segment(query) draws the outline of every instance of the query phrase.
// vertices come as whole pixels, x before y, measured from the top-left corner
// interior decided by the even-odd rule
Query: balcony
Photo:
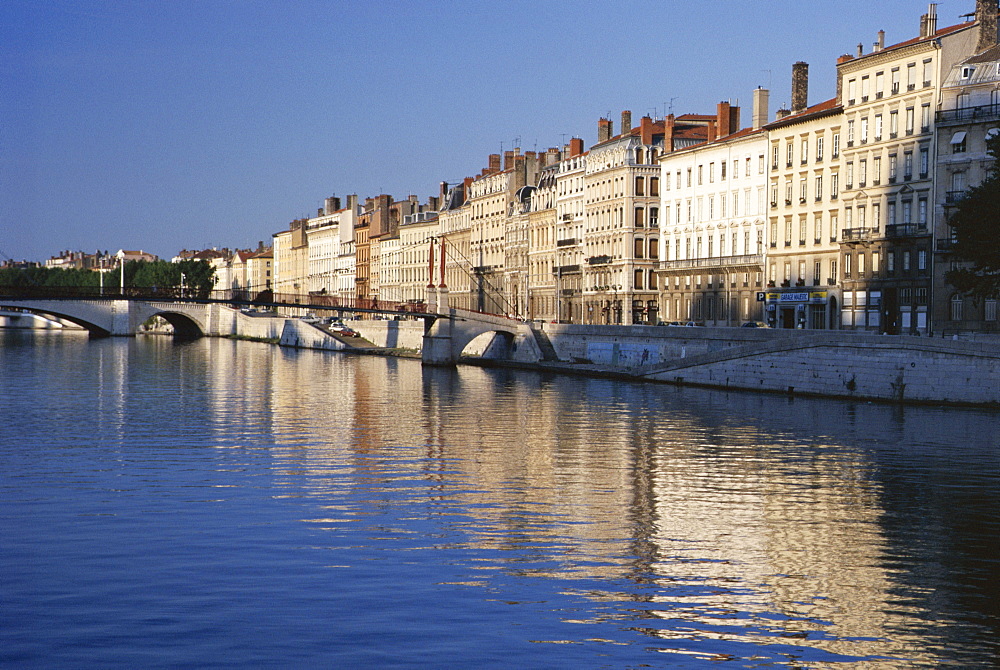
[[[612,257],[607,255],[598,256],[590,257],[586,259],[588,265],[601,265],[608,264],[612,261]]]
[[[890,224],[886,226],[886,237],[891,239],[896,238],[904,238],[921,236],[929,234],[926,227],[921,228],[917,224],[911,223],[906,224]]]
[[[579,241],[575,238],[567,238],[565,239],[557,240],[556,245],[558,247],[576,246]]]
[[[660,262],[660,270],[698,270],[721,269],[731,270],[758,271],[763,269],[764,256],[760,254],[731,256],[666,261]]]
[[[1000,104],[960,108],[952,110],[944,110],[936,112],[936,120],[938,124],[961,123],[1000,120]]]
[[[870,240],[872,236],[872,231],[868,228],[852,228],[848,229],[842,229],[841,234],[841,242],[857,242]]]
[[[563,276],[570,274],[577,274],[581,273],[581,265],[566,265],[564,266],[558,266],[553,269],[553,275]]]
[[[952,253],[957,240],[952,238],[936,239],[935,249],[937,252],[944,253]]]
[[[953,206],[959,204],[967,195],[967,191],[950,191],[946,192],[945,197],[945,204]]]

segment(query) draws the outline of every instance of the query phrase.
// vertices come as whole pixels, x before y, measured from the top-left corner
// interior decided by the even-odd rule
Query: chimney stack
[[[623,136],[629,134],[632,128],[632,124],[631,111],[626,110],[622,112],[621,117],[621,129],[620,131]]]
[[[501,167],[501,158],[499,154],[489,154],[489,164],[488,173],[496,173],[500,171]]]
[[[874,45],[873,52],[880,52],[884,47],[885,33],[884,29],[877,32],[877,39]]]
[[[937,31],[937,4],[931,3],[928,9],[926,30],[927,32],[926,37],[933,37]]]
[[[508,170],[513,167],[513,162],[514,152],[509,150],[504,152],[503,163],[503,169],[504,171]]]
[[[792,69],[792,105],[791,109],[792,113],[800,113],[808,107],[808,64],[804,62],[800,61],[793,64]]]
[[[569,153],[570,157],[575,157],[581,155],[583,152],[583,140],[580,138],[571,138],[569,145]]]
[[[648,116],[643,116],[640,122],[641,143],[644,145],[651,145],[653,142],[653,124],[652,119]]]
[[[976,14],[975,18],[979,25],[979,34],[977,52],[980,53],[996,45],[998,41],[998,14],[1000,11],[996,0],[977,0]]]
[[[759,87],[754,90],[753,99],[753,109],[752,126],[754,130],[758,130],[767,124],[769,116],[769,90]]]
[[[664,142],[663,151],[669,153],[674,151],[674,136],[675,118],[673,114],[669,114],[664,120]]]
[[[613,125],[610,120],[603,117],[599,119],[598,125],[597,142],[602,143],[610,140],[613,135]]]

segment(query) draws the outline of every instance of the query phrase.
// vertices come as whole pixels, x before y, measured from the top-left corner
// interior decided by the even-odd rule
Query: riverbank
[[[969,406],[1000,408],[1000,342],[989,337],[965,340],[879,335],[839,331],[806,331],[762,329],[629,326],[594,326],[567,324],[522,324],[514,336],[491,332],[471,342],[458,363],[488,367],[504,367],[572,375],[796,396],[826,397],[903,404]],[[351,346],[350,338],[338,339],[318,327],[296,320],[287,320],[280,342],[284,346],[338,350],[347,353],[394,355],[400,343],[406,343],[405,357],[418,357],[423,322],[355,321],[351,324],[368,343],[365,347]]]

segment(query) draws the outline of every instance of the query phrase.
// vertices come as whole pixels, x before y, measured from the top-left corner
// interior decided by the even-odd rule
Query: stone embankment
[[[985,338],[975,341],[867,334],[838,331],[803,331],[760,329],[630,326],[594,326],[559,324],[523,324],[513,339],[483,337],[466,348],[467,362],[507,365],[585,375],[611,376],[644,381],[790,394],[914,403],[1000,406],[1000,339]],[[261,331],[278,332],[283,346],[338,350],[356,348],[356,344],[339,340],[313,325],[294,319],[240,319],[240,331],[245,323]],[[424,330],[422,321],[356,321],[350,323],[369,342],[380,348],[419,351]]]

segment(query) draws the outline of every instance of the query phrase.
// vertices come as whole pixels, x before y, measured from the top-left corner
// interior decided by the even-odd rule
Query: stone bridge
[[[18,308],[45,315],[51,315],[82,326],[95,336],[131,336],[139,332],[141,325],[153,316],[161,316],[174,327],[176,337],[190,339],[204,335],[215,336],[232,334],[234,310],[220,303],[190,301],[186,302],[113,299],[28,299],[5,297],[0,299],[0,306]]]
[[[267,338],[281,338],[290,324],[285,322],[299,320],[286,318],[264,318],[245,315],[225,302],[192,300],[188,301],[100,298],[82,299],[1,297],[0,307],[12,307],[59,318],[80,325],[96,337],[135,335],[152,316],[162,317],[173,326],[175,337],[179,339],[191,339],[203,336],[221,336],[238,335]],[[416,316],[425,320],[422,354],[423,364],[439,366],[455,365],[468,345],[479,336],[491,332],[498,334],[489,348],[493,357],[503,358],[508,355],[519,333],[530,338],[531,333],[526,324],[502,317],[457,309],[446,309],[440,314],[421,314]]]
[[[530,337],[531,332],[527,325],[519,321],[498,316],[452,308],[445,314],[441,314],[429,324],[423,338],[422,360],[425,365],[454,365],[461,357],[463,350],[476,338],[487,333],[493,333],[497,335],[490,347],[493,356],[500,358],[508,358],[518,336]]]

